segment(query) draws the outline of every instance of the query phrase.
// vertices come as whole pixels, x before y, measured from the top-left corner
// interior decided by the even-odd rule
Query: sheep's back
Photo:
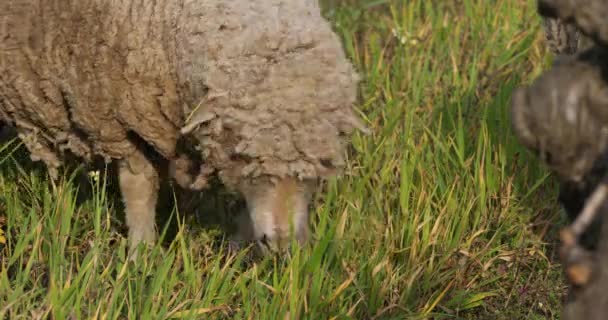
[[[170,1],[40,0],[10,0],[0,2],[0,100],[0,119],[15,126],[35,158],[43,159],[51,167],[59,166],[61,152],[66,149],[86,159],[99,154],[107,159],[124,157],[134,150],[131,133],[142,138],[165,157],[173,157],[182,117],[167,49],[172,43],[171,30],[167,30],[174,10]]]

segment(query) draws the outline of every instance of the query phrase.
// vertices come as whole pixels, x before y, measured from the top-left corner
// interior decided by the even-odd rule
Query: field
[[[370,136],[355,134],[347,173],[327,183],[326,193],[318,194],[311,221],[314,244],[285,258],[270,257],[258,262],[244,261],[245,251],[236,256],[226,254],[225,233],[217,225],[226,217],[216,213],[194,215],[166,208],[165,213],[179,218],[176,230],[167,233],[167,241],[151,249],[134,265],[125,262],[126,241],[115,188],[104,188],[104,173],[92,180],[93,197],[78,202],[72,171],[55,187],[48,182],[45,169],[29,163],[18,141],[5,143],[0,154],[0,319],[417,319],[558,319],[565,288],[555,251],[556,231],[564,221],[556,201],[557,187],[553,178],[517,141],[511,130],[508,107],[511,93],[516,86],[531,81],[550,65],[551,56],[545,49],[534,0],[420,0],[384,1],[326,0],[323,10],[342,38],[346,51],[363,77],[359,109],[373,132]]]

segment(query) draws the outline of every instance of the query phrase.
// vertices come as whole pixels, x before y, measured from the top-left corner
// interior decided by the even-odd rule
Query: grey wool
[[[608,108],[608,35],[608,2],[604,0],[538,0],[538,13],[547,21],[545,30],[550,50],[558,54],[552,66],[532,83],[515,89],[511,101],[511,115],[514,132],[522,144],[537,155],[557,177],[560,185],[559,201],[565,210],[571,223],[560,230],[559,256],[569,288],[563,307],[562,318],[567,320],[576,319],[605,320],[608,313],[608,297],[605,293],[608,289],[608,191]]]

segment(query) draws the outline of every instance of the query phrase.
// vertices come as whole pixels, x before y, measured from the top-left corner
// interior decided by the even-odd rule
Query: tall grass
[[[14,142],[6,145],[0,154],[0,224],[7,244],[0,244],[0,319],[203,319],[558,319],[563,286],[559,267],[553,256],[553,232],[562,219],[555,203],[556,185],[545,169],[519,145],[511,131],[508,107],[513,88],[538,76],[550,59],[543,45],[534,0],[382,1],[324,1],[324,12],[342,38],[346,51],[363,77],[359,109],[373,131],[370,136],[356,135],[345,176],[328,182],[325,193],[319,194],[312,220],[314,245],[284,258],[269,257],[254,263],[244,260],[245,252],[230,256],[215,229],[204,228],[184,218],[184,212],[171,211],[180,221],[174,240],[146,251],[136,265],[125,262],[126,241],[110,190],[104,187],[104,176],[93,182],[94,197],[79,204],[72,170],[60,184],[51,187],[43,169],[24,165]]]

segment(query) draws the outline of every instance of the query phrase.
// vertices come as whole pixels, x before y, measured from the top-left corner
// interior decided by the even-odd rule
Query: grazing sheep
[[[140,241],[155,242],[154,216],[160,176],[156,159],[170,164],[173,178],[182,186],[197,189],[205,188],[206,176],[217,175],[228,189],[243,195],[247,203],[250,221],[242,236],[273,248],[280,246],[293,234],[301,242],[305,242],[309,199],[318,179],[337,174],[345,167],[344,156],[349,135],[356,129],[366,131],[352,109],[357,97],[358,76],[345,56],[340,40],[323,17],[316,0],[289,1],[285,0],[173,0],[151,1],[119,0],[0,0],[0,120],[15,127],[34,160],[44,161],[53,177],[68,152],[89,162],[99,156],[107,162],[118,161],[120,187],[126,209],[126,218],[132,250]]]
[[[604,320],[608,312],[608,297],[605,293],[608,288],[608,170],[608,23],[608,2],[601,0],[539,0],[539,13],[545,18],[561,24],[562,30],[570,30],[563,35],[568,45],[550,47],[555,53],[564,53],[551,68],[537,79],[530,86],[519,88],[513,94],[511,107],[513,128],[521,143],[537,154],[559,178],[561,185],[559,200],[565,208],[572,223],[560,232],[561,243],[560,256],[570,284],[570,292],[564,308],[563,318],[567,320],[576,319]]]
[[[600,198],[599,202],[592,200],[597,197],[597,190],[602,190],[608,181],[608,81],[606,77],[608,54],[604,48],[596,47],[570,57],[564,58],[541,76],[529,87],[517,89],[512,98],[512,116],[515,132],[524,145],[538,154],[541,159],[558,176],[561,186],[559,199],[573,224],[562,230],[561,258],[571,284],[571,292],[564,311],[564,319],[603,319],[608,310],[605,298],[598,300],[594,297],[602,296],[608,286],[608,251],[606,213],[608,209],[608,202]],[[591,213],[598,212],[597,216],[582,224],[580,217],[591,207]],[[579,230],[570,237],[574,229]],[[582,229],[573,225],[583,225]]]
[[[607,100],[604,92],[608,87],[598,63],[605,54],[602,49],[595,48],[577,55],[562,57],[553,67],[542,75],[529,87],[519,88],[514,92],[512,99],[512,121],[515,132],[522,144],[534,151],[551,170],[556,173],[561,183],[560,201],[564,206],[571,220],[575,219],[583,207],[585,201],[607,172],[608,146],[608,114],[605,110]],[[589,248],[595,247],[594,241],[589,237],[585,242]]]

